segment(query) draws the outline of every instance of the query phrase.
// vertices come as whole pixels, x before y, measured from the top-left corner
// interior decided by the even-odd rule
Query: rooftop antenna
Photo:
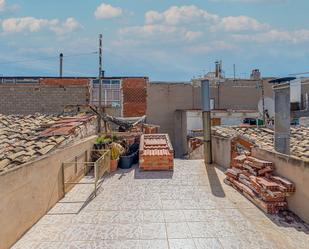
[[[98,133],[102,132],[101,131],[101,126],[102,108],[102,42],[103,36],[101,33],[99,36],[99,101],[98,105],[99,109],[98,126]]]

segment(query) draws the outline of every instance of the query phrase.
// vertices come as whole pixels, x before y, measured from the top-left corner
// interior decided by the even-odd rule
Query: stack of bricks
[[[295,192],[295,187],[293,183],[286,179],[272,174],[274,170],[274,166],[272,162],[261,160],[251,156],[241,155],[234,158],[232,162],[232,167],[225,172],[226,176],[225,181],[239,191],[245,196],[259,207],[265,212],[269,214],[275,214],[282,210],[287,208],[287,204],[286,197]]]
[[[141,136],[139,153],[139,166],[141,170],[173,170],[174,162],[174,153],[168,134],[145,134]]]

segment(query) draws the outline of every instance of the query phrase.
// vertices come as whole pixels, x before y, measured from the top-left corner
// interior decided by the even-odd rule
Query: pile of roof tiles
[[[274,131],[266,128],[257,128],[249,127],[245,128],[243,127],[225,126],[223,127],[217,126],[212,128],[212,134],[226,138],[230,138],[236,136],[241,136],[251,141],[261,148],[272,151],[274,150],[273,146],[274,135]],[[309,161],[309,139],[306,138],[309,137],[309,127],[291,127],[291,155],[299,158],[305,161]]]
[[[139,157],[140,157],[139,162],[139,166],[141,170],[173,170],[174,153],[168,134],[145,134],[141,136],[140,144]]]
[[[74,131],[82,124],[91,120],[93,116],[81,116],[68,118],[68,117],[38,114],[25,116],[19,115],[0,115],[0,173],[14,167],[25,163],[48,153],[54,149],[70,141],[76,136],[77,132],[74,135]]]
[[[260,160],[251,156],[241,155],[234,158],[232,163],[232,167],[225,172],[226,176],[225,181],[239,191],[245,196],[259,207],[265,212],[269,214],[275,214],[282,210],[287,208],[287,204],[286,197],[295,192],[295,187],[293,183],[284,178],[272,174],[274,170],[274,166],[272,162]]]
[[[54,136],[69,135],[75,132],[76,129],[81,125],[94,119],[95,117],[92,115],[82,115],[84,116],[68,117],[62,117],[64,118],[58,120],[53,123],[45,124],[42,125],[42,127],[46,128],[42,133],[41,131],[41,136],[46,137]]]

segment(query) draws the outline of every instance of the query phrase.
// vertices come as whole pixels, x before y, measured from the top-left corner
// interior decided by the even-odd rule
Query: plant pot
[[[124,156],[120,156],[119,164],[119,168],[126,169],[128,169],[132,167],[133,163],[134,155],[132,154],[133,155]]]
[[[117,170],[118,166],[119,159],[114,159],[116,160],[111,160],[110,163],[110,172],[113,172]]]

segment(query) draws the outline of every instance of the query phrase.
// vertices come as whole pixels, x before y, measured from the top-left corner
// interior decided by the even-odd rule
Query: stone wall
[[[0,113],[5,114],[33,114],[37,112],[48,114],[54,114],[61,113],[66,105],[84,105],[89,103],[89,90],[87,85],[71,85],[65,86],[53,85],[25,84],[6,84],[4,85],[0,85]]]
[[[90,159],[90,151],[96,137],[92,136],[66,148],[57,150],[50,154],[35,161],[24,164],[0,175],[0,228],[0,249],[8,249],[30,228],[58,202],[63,197],[64,191],[62,172],[62,163],[66,161],[71,160],[78,155],[85,155],[85,152]],[[80,176],[80,170],[73,170],[68,168],[65,173],[65,177],[74,181],[75,178]]]

